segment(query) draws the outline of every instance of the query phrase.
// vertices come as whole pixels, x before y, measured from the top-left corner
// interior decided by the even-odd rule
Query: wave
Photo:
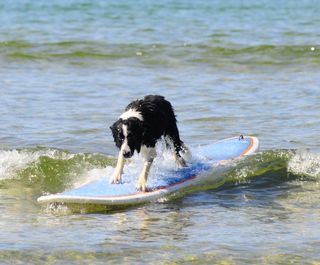
[[[262,65],[275,64],[286,64],[303,62],[319,64],[320,60],[318,53],[318,47],[314,47],[307,45],[271,45],[241,46],[234,44],[227,44],[223,46],[217,46],[213,44],[178,44],[174,45],[153,43],[155,44],[121,43],[109,43],[101,41],[80,41],[74,40],[58,42],[42,43],[32,43],[24,41],[18,41],[13,40],[0,42],[0,51],[2,55],[0,58],[11,61],[16,60],[75,60],[91,59],[94,60],[117,60],[134,58],[140,60],[142,64],[153,65],[171,64],[173,59],[179,59],[188,63],[215,64],[231,62],[234,63],[242,63]]]
[[[39,196],[57,193],[81,186],[91,181],[104,177],[108,180],[114,169],[116,159],[105,155],[94,153],[80,153],[76,154],[63,150],[51,148],[35,147],[37,148],[26,148],[15,150],[0,150],[0,191],[4,192],[5,196],[14,197],[19,200],[28,200],[34,202]],[[166,202],[174,198],[179,198],[192,192],[215,192],[215,194],[231,194],[235,196],[242,193],[244,189],[251,194],[277,194],[298,186],[313,190],[320,179],[320,155],[309,151],[291,150],[269,150],[235,160],[228,165],[228,169],[220,172],[215,170],[212,177],[208,176],[207,180],[187,190],[175,193],[159,201]],[[120,209],[116,208],[98,207],[96,205],[80,206],[73,205],[68,207],[64,205],[49,204],[44,211],[57,214],[68,214],[72,212],[107,212]],[[157,157],[151,172],[150,178],[155,177],[160,173],[175,167],[170,152],[164,152],[162,156]],[[135,156],[130,164],[125,167],[128,175],[138,177],[142,167],[142,160]],[[282,187],[278,191],[276,187]]]
[[[84,153],[74,154],[64,150],[49,148],[37,147],[14,150],[0,150],[0,183],[18,182],[22,185],[33,189],[39,194],[43,194],[61,192],[68,188],[80,185],[93,179],[111,174],[116,161],[115,158],[100,154],[92,153]],[[267,174],[272,174],[276,173],[277,177],[286,181],[295,179],[316,181],[320,180],[320,154],[313,153],[309,151],[283,150],[269,150],[237,160],[224,177],[224,183],[228,182],[236,184],[246,182],[253,178],[258,178]],[[164,154],[155,164],[154,171],[159,173],[162,169],[167,170],[169,166],[174,166],[170,154]],[[142,163],[134,162],[127,168],[133,172],[138,172]],[[135,161],[140,161],[136,157]]]
[[[315,180],[320,180],[320,154],[316,153],[313,153],[307,150],[298,150],[295,154],[288,162],[288,172],[295,175],[299,176],[300,179]]]
[[[266,151],[250,156],[246,157],[238,162],[232,172],[228,172],[229,177],[235,184],[250,181],[251,178],[258,179],[265,176],[274,176],[269,181],[276,183],[279,181],[292,181],[296,180],[307,181],[320,181],[320,154],[315,153],[305,150],[284,149],[282,150],[272,150]]]
[[[32,188],[35,193],[42,194],[60,192],[75,185],[75,182],[84,174],[89,172],[93,173],[100,170],[99,174],[104,173],[100,171],[108,166],[110,167],[115,165],[115,159],[101,154],[89,153],[84,153],[74,154],[64,150],[49,148],[38,147],[34,148],[30,148],[14,150],[0,150],[0,184],[18,183],[23,186]]]

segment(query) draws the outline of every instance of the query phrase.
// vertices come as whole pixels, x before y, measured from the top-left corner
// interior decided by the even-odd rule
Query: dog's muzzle
[[[131,158],[133,154],[132,155],[131,151],[127,151],[123,152],[123,157],[126,158]]]

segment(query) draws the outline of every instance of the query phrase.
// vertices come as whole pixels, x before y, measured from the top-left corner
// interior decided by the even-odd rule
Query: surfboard
[[[37,201],[42,204],[55,203],[70,204],[119,206],[140,204],[159,200],[168,197],[176,192],[191,189],[203,180],[208,180],[213,172],[223,170],[230,162],[247,155],[254,154],[259,148],[259,141],[257,137],[249,136],[241,136],[226,139],[206,145],[197,147],[192,151],[194,157],[188,167],[177,169],[166,170],[155,176],[150,176],[147,184],[148,188],[148,192],[140,192],[135,189],[136,179],[123,174],[123,183],[117,184],[110,184],[108,176],[104,176],[99,179],[86,184],[77,188],[57,194],[48,195],[39,197]]]

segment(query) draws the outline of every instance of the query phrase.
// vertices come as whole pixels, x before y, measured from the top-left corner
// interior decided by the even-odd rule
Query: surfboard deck
[[[192,161],[188,167],[176,170],[172,170],[162,173],[155,177],[150,177],[148,183],[148,192],[138,192],[135,188],[136,181],[124,174],[122,184],[110,184],[108,177],[104,176],[97,180],[84,185],[78,188],[56,194],[39,197],[37,201],[42,204],[55,203],[91,205],[106,205],[113,206],[134,205],[158,200],[166,197],[175,192],[194,186],[206,176],[207,178],[209,172],[213,172],[218,169],[225,166],[229,162],[241,157],[245,155],[249,155],[257,151],[259,147],[259,141],[256,137],[251,136],[237,137],[225,139],[205,146],[198,147],[193,154],[196,158]]]

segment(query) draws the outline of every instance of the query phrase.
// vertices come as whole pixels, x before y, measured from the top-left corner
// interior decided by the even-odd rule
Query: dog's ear
[[[144,129],[143,122],[137,119],[135,119],[133,125],[134,134],[135,150],[139,153],[140,153],[142,141],[144,133]]]
[[[114,135],[114,134],[116,130],[116,123],[115,123],[109,127],[113,135]]]
[[[145,133],[145,127],[143,121],[137,119],[136,122],[136,123],[138,134],[139,135],[143,137],[144,137]]]
[[[145,132],[144,123],[143,122],[139,120],[138,122],[139,134],[140,135],[141,135],[143,139]]]
[[[122,144],[122,140],[123,140],[120,135],[121,131],[119,128],[119,121],[117,121],[111,126],[110,127],[114,141],[117,147],[120,148]]]
[[[119,122],[119,120],[115,122],[109,127],[113,134],[117,134]]]

